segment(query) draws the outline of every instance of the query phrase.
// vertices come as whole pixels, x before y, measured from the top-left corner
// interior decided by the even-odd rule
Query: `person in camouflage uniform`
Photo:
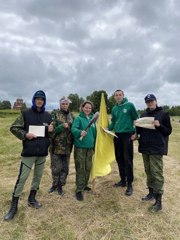
[[[85,130],[92,118],[93,117],[92,110],[93,104],[89,101],[85,101],[82,105],[80,114],[75,119],[72,126],[72,133],[74,137],[74,155],[76,174],[76,199],[81,202],[84,198],[83,197],[83,192],[85,191],[89,191],[92,189],[88,187],[88,183],[92,164],[92,157],[94,153],[94,149],[96,136],[96,127],[94,122],[86,132]]]
[[[52,119],[50,114],[45,111],[46,99],[45,93],[41,89],[34,94],[32,101],[32,107],[21,112],[21,113],[10,127],[10,131],[19,139],[23,141],[22,142],[23,148],[21,154],[21,162],[19,170],[19,174],[16,182],[12,196],[11,208],[5,216],[4,219],[6,221],[13,219],[18,209],[18,204],[19,198],[23,190],[26,181],[30,173],[33,166],[34,165],[33,177],[31,187],[30,193],[28,199],[28,206],[38,209],[42,206],[35,198],[37,191],[39,187],[43,172],[44,166],[48,152],[48,148],[50,143],[49,138],[49,133],[53,131]],[[38,136],[34,133],[30,131],[30,125],[42,127],[44,131],[44,136]]]
[[[153,94],[149,94],[145,97],[145,101],[147,108],[145,112],[141,114],[141,118],[144,117],[154,117],[154,123],[155,129],[148,129],[141,127],[137,127],[137,135],[139,135],[138,139],[139,143],[139,151],[142,155],[146,174],[147,178],[147,186],[150,192],[146,196],[141,199],[144,201],[149,201],[155,198],[155,203],[148,209],[152,212],[159,212],[162,208],[162,195],[164,191],[163,188],[164,183],[163,170],[163,155],[167,155],[168,151],[168,143],[169,135],[171,134],[172,130],[169,114],[163,111],[162,107],[157,106],[157,102],[156,98]]]
[[[60,109],[52,111],[51,115],[53,120],[54,131],[51,137],[50,153],[52,178],[53,180],[51,188],[49,189],[49,193],[51,193],[57,190],[59,195],[63,194],[62,186],[66,185],[66,181],[69,171],[70,154],[71,154],[73,143],[73,139],[71,131],[71,128],[73,120],[73,116],[69,109],[70,100],[64,97],[60,99]]]

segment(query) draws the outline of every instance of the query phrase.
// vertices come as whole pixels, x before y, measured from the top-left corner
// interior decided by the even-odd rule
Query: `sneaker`
[[[133,194],[133,189],[131,184],[129,184],[125,192],[125,195],[130,196]]]
[[[84,191],[91,191],[91,188],[87,186],[84,188]]]
[[[126,187],[126,182],[125,182],[121,180],[121,181],[118,182],[113,185],[113,187]]]
[[[76,195],[76,199],[79,201],[83,201],[84,200],[82,192],[77,192]]]

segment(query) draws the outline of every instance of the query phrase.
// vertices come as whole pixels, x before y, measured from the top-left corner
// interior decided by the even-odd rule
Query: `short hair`
[[[120,93],[121,91],[124,96],[124,94],[123,90],[117,89],[114,93],[115,96],[115,93],[120,91]]]

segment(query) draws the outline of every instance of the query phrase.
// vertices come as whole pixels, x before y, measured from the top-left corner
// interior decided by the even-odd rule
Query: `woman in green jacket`
[[[72,126],[72,132],[74,139],[74,157],[75,161],[76,177],[76,198],[79,202],[83,200],[83,191],[89,191],[92,189],[88,187],[88,183],[92,164],[92,157],[94,153],[95,142],[96,136],[96,128],[95,124],[92,124],[88,129],[86,132],[85,130],[91,120],[93,116],[92,112],[93,104],[89,101],[85,101],[81,106],[80,112],[79,114],[75,119]]]

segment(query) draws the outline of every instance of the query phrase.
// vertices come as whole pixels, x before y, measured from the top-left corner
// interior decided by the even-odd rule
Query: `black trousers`
[[[127,181],[130,185],[132,183],[134,178],[133,173],[133,142],[131,139],[131,137],[132,133],[117,133],[115,134],[119,137],[117,139],[115,136],[114,140],[115,154],[117,163],[119,170],[119,174],[122,181],[125,182]]]

